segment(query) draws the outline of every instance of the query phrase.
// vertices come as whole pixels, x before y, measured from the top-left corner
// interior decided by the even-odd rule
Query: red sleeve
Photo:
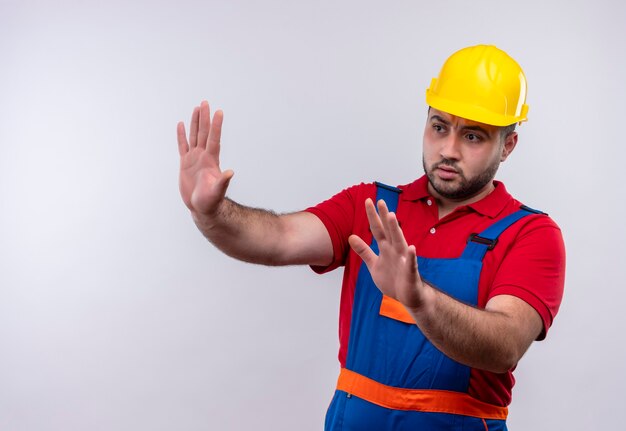
[[[538,312],[543,321],[544,329],[537,340],[544,339],[557,313],[563,296],[565,273],[565,247],[559,227],[548,216],[539,216],[534,218],[520,232],[517,239],[505,257],[495,277],[492,289],[488,298],[504,294],[516,296],[528,303]]]
[[[363,183],[345,189],[331,198],[313,207],[307,208],[306,211],[316,215],[324,224],[331,238],[334,254],[332,263],[326,267],[314,266],[310,267],[317,273],[325,273],[344,265],[350,249],[348,242],[349,236],[353,233],[362,234],[354,231],[354,227],[364,216],[364,202],[367,197],[375,198],[376,194],[376,186],[372,183],[368,184]]]

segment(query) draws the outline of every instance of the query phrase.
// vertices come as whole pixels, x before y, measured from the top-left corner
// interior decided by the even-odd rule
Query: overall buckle
[[[482,237],[475,233],[471,233],[467,241],[469,243],[470,241],[488,246],[488,250],[492,250],[494,248],[498,241],[498,239],[490,239]]]

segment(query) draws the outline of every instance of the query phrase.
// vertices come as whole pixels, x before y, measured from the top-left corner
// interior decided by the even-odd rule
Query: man
[[[560,305],[564,282],[565,256],[560,229],[547,215],[522,205],[508,194],[503,184],[493,180],[500,163],[506,160],[519,141],[514,125],[527,119],[526,82],[522,69],[509,55],[493,46],[476,46],[459,50],[446,61],[437,79],[433,79],[425,97],[429,107],[423,142],[424,176],[409,184],[396,188],[377,183],[356,185],[305,211],[279,215],[263,210],[245,207],[224,196],[234,172],[220,170],[218,157],[223,113],[217,110],[211,122],[206,101],[193,111],[188,141],[183,124],[178,123],[178,140],[181,159],[180,192],[200,231],[224,253],[241,260],[268,265],[310,264],[318,273],[345,266],[340,315],[340,377],[326,420],[326,430],[504,430],[513,382],[512,371],[533,340],[544,338]]]

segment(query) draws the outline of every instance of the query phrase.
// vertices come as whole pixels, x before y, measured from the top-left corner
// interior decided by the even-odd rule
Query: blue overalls
[[[484,403],[467,395],[471,368],[447,357],[428,341],[414,322],[403,321],[380,314],[384,302],[395,301],[383,296],[372,280],[367,268],[363,262],[358,275],[354,297],[346,364],[340,375],[336,392],[327,413],[325,431],[406,430],[506,430],[506,408]],[[486,252],[494,247],[497,239],[502,232],[522,217],[539,212],[525,207],[496,222],[478,235],[472,235],[460,258],[438,259],[417,258],[420,275],[425,281],[464,303],[476,306],[482,262]],[[396,211],[400,189],[377,183],[377,201],[383,199],[392,213]],[[378,247],[373,238],[371,248],[378,254]]]

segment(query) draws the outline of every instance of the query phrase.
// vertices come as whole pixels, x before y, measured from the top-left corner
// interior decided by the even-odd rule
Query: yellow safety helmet
[[[527,89],[526,79],[523,71],[517,62],[506,53],[492,45],[478,45],[459,50],[448,58],[442,68],[438,77],[432,79],[430,87],[426,91],[426,101],[429,106],[456,116],[486,124],[498,126],[506,126],[527,120],[528,105],[525,104]]]

